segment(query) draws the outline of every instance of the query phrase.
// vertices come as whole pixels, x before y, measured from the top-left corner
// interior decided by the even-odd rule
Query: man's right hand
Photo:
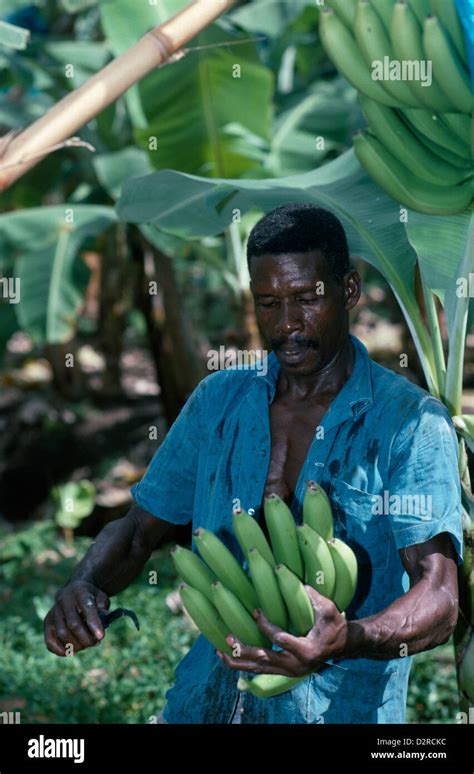
[[[104,637],[104,629],[97,610],[108,610],[110,606],[109,597],[100,589],[88,581],[73,581],[63,588],[57,595],[55,604],[47,614],[44,620],[44,636],[47,649],[59,656],[72,655],[66,652],[66,646],[72,646],[74,654],[89,647],[97,645]]]

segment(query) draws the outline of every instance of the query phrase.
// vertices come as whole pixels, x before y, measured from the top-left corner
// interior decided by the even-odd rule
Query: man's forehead
[[[255,258],[252,263],[251,270],[252,281],[254,285],[259,281],[272,282],[284,281],[286,285],[290,281],[300,283],[309,280],[313,281],[317,278],[327,273],[329,269],[324,255],[318,250],[304,253],[298,253],[266,254]]]

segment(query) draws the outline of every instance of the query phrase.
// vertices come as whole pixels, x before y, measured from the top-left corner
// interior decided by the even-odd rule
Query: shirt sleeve
[[[389,476],[389,515],[397,549],[424,542],[443,532],[449,532],[457,554],[457,563],[462,564],[463,548],[461,491],[458,469],[459,448],[456,433],[446,407],[438,399],[428,395],[405,419],[393,442]]]
[[[207,376],[198,385],[190,396],[159,447],[156,451],[141,481],[131,488],[132,498],[137,505],[157,517],[175,524],[187,524],[192,520],[197,479],[198,465],[203,434],[203,403],[207,385]]]

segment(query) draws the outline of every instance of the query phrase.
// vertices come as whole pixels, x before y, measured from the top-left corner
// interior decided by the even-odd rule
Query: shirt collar
[[[357,419],[363,413],[373,404],[373,389],[371,367],[371,360],[366,347],[356,336],[348,334],[355,348],[355,360],[353,370],[350,376],[334,399],[324,417],[323,425],[327,429],[349,418]],[[274,352],[270,352],[267,358],[267,374],[255,373],[254,381],[267,386],[269,403],[273,400],[281,367]]]

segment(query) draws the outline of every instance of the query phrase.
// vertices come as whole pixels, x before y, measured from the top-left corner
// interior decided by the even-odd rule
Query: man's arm
[[[377,659],[390,659],[431,649],[447,641],[453,632],[458,616],[458,592],[456,554],[449,533],[442,533],[425,542],[398,551],[410,579],[410,590],[380,613],[357,621],[349,621],[347,627],[347,639],[342,657],[363,657]]]
[[[458,593],[456,555],[448,532],[442,533],[427,541],[404,549],[400,553],[403,564],[410,578],[410,590],[378,614],[355,621],[347,621],[332,601],[322,596],[310,586],[305,586],[314,606],[315,625],[306,637],[295,637],[269,622],[261,612],[254,616],[261,630],[277,645],[285,650],[278,651],[241,645],[239,658],[235,658],[219,653],[223,661],[232,668],[247,671],[299,676],[318,670],[328,659],[363,658],[386,660],[409,655],[435,647],[447,641],[454,630],[458,614]]]
[[[106,525],[98,535],[64,587],[57,594],[55,604],[45,617],[44,624],[45,641],[49,650],[59,656],[66,656],[65,645],[72,645],[75,652],[97,645],[104,636],[104,630],[98,614],[98,609],[108,609],[110,604],[109,597],[123,590],[141,571],[161,537],[166,534],[171,524],[148,513],[134,503],[125,516]]]

